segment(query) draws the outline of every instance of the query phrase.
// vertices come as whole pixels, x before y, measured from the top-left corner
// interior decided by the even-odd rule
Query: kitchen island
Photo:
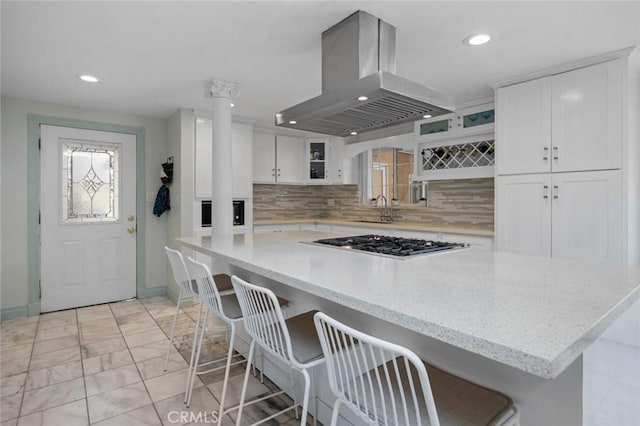
[[[294,302],[295,309],[303,310],[312,308],[324,310],[357,328],[409,347],[431,362],[466,378],[509,394],[520,410],[523,425],[551,424],[582,425],[582,353],[618,316],[640,298],[640,271],[595,264],[482,251],[472,249],[402,260],[306,244],[310,241],[332,235],[315,232],[283,232],[264,234],[249,234],[224,237],[192,237],[178,240],[184,247],[209,255],[215,260],[215,267],[270,287]]]

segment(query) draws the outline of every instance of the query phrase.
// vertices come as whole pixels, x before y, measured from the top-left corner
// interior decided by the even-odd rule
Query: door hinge
[[[40,152],[41,148],[41,140],[39,137],[38,142],[38,149]]]
[[[39,280],[39,297],[41,300],[41,280]]]
[[[41,224],[41,212],[39,209],[38,216],[38,224]]]

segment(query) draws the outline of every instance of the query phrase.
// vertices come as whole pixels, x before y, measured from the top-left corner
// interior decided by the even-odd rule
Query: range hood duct
[[[452,99],[432,89],[410,81],[396,75],[395,40],[395,27],[363,11],[358,11],[322,33],[322,94],[306,101],[277,113],[275,119],[277,126],[337,136],[348,136],[355,132],[359,133],[422,119],[424,115],[438,116],[453,111]],[[367,100],[359,100],[363,95]]]

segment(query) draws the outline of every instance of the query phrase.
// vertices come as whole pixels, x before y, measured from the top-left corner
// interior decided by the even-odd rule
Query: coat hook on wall
[[[173,177],[173,156],[169,157],[168,157],[166,162],[161,164],[162,167],[161,172],[161,180],[164,185],[168,185],[172,183]]]

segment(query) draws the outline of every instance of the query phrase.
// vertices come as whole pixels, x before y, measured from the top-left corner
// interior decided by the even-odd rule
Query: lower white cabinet
[[[497,250],[527,254],[585,260],[604,260],[616,263],[624,262],[622,186],[620,170],[503,176],[497,177],[496,216],[496,234]]]

